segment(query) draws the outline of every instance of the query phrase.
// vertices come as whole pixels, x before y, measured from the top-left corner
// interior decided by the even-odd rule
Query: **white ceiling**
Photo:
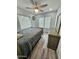
[[[17,14],[22,15],[28,16],[29,15],[34,14],[32,10],[30,10],[26,9],[27,6],[32,7],[32,5],[30,1],[31,0],[17,0]],[[37,0],[43,4],[45,3],[49,5],[48,6],[42,9],[45,11],[42,13],[46,13],[51,11],[49,9],[55,10],[59,8],[60,8],[61,4],[61,0]]]

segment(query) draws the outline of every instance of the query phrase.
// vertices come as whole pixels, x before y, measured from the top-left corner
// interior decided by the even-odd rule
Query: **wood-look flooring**
[[[47,45],[47,39],[44,38],[48,38],[44,35],[39,41],[33,50],[32,54],[31,52],[31,57],[30,55],[28,59],[56,59],[56,56],[55,51],[48,48],[47,49],[46,43]]]

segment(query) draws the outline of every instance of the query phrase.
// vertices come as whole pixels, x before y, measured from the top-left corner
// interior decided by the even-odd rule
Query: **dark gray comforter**
[[[41,36],[43,32],[44,31],[40,28],[27,28],[29,29],[25,29],[19,32],[19,33],[23,34],[23,37],[18,40],[17,43],[17,52],[18,56],[24,56],[28,57],[34,47],[41,37]]]

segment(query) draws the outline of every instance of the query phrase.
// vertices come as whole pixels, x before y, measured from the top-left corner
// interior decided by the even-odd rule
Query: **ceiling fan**
[[[42,12],[45,11],[41,9],[49,5],[45,4],[41,4],[41,2],[38,2],[41,0],[30,0],[30,1],[32,5],[32,7],[26,7],[26,9],[31,9],[36,13],[40,12],[38,11]]]

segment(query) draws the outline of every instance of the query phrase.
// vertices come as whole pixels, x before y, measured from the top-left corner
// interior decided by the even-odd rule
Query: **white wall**
[[[61,10],[59,9],[56,16],[56,22],[57,22],[57,25],[55,24],[56,25],[56,29],[58,33],[59,27],[61,22],[61,14],[60,13],[61,13]],[[58,57],[58,59],[61,59],[61,40],[59,41],[58,48],[57,48],[56,53],[57,53],[57,57]],[[59,35],[61,35],[61,33],[60,32],[62,31],[60,30]],[[58,22],[57,22],[58,19]],[[60,14],[60,15],[59,14]],[[61,28],[60,29],[61,29]]]
[[[55,27],[57,28],[55,28],[57,32],[58,32],[61,21],[61,8],[59,8],[57,12],[55,22]]]
[[[61,59],[61,41],[60,39],[58,46],[58,47],[56,51],[58,59]]]
[[[17,18],[17,32],[21,30],[20,22],[19,21],[18,16]]]
[[[51,16],[52,17],[51,22],[51,28],[54,29],[55,29],[56,17],[56,13],[52,13]]]

